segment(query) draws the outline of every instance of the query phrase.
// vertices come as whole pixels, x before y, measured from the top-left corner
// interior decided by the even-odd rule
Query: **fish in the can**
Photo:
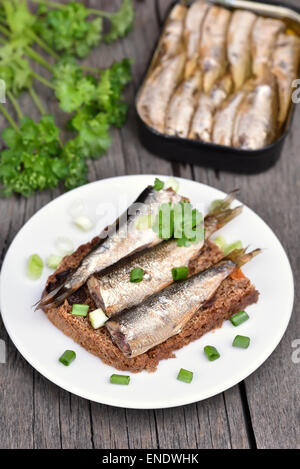
[[[272,56],[279,33],[284,32],[286,28],[286,26],[284,22],[278,19],[270,18],[258,17],[254,24],[252,35],[252,41],[251,45],[252,55],[252,73],[258,77],[263,76],[266,70],[272,66]]]
[[[279,34],[274,51],[272,73],[276,75],[279,93],[279,107],[278,124],[280,128],[286,120],[290,106],[291,105],[293,88],[292,86],[293,82],[298,76],[300,55],[300,40],[298,36],[283,34]]]
[[[165,126],[165,134],[174,135],[184,138],[188,136],[191,121],[197,101],[199,90],[201,86],[202,79],[200,70],[197,70],[190,78],[181,83],[175,91],[170,101],[167,112]]]
[[[227,53],[236,90],[240,89],[243,84],[251,75],[251,36],[254,23],[257,17],[253,12],[241,10],[235,10],[233,13],[229,28],[228,35]]]
[[[227,37],[228,29],[231,17],[231,12],[223,8],[214,6],[208,12],[204,22],[200,48],[200,58],[203,74],[203,88],[205,93],[208,94],[217,80],[222,76],[226,69],[227,63]]]
[[[137,109],[141,118],[150,126],[163,133],[165,122],[166,114],[169,102],[172,95],[183,75],[183,72],[185,60],[185,52],[169,59],[157,66],[146,80],[139,95],[137,103]]]

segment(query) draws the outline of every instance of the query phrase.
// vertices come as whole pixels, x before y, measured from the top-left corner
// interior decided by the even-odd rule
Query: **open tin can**
[[[295,108],[295,103],[291,106],[287,120],[284,127],[276,141],[262,148],[254,150],[249,150],[210,143],[164,134],[159,132],[143,121],[137,110],[137,102],[139,95],[138,91],[135,103],[139,137],[144,147],[153,154],[165,159],[182,163],[214,168],[220,170],[245,174],[256,174],[267,170],[274,165],[280,157],[285,140],[291,129]],[[289,8],[300,14],[300,6],[299,8],[286,3],[272,2],[268,0],[261,2],[256,2],[275,6],[280,6]],[[153,53],[142,80],[141,88],[151,66]],[[158,44],[159,38],[158,39],[154,51],[156,50]],[[176,3],[175,1],[170,7],[170,10]],[[272,17],[272,13],[265,16]]]

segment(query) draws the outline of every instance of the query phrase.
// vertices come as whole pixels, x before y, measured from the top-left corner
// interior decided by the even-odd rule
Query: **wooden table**
[[[0,337],[7,343],[7,362],[0,365],[0,448],[226,448],[300,448],[300,365],[292,362],[292,341],[300,337],[300,323],[299,290],[296,288],[296,299],[293,316],[285,336],[272,356],[254,373],[243,382],[229,390],[208,400],[190,405],[173,409],[140,411],[115,408],[90,402],[66,392],[44,378],[23,359],[9,339],[1,322]],[[299,131],[300,119],[299,108],[296,113],[293,130],[286,142],[281,160],[276,167],[263,174],[249,177],[222,173],[213,170],[169,163],[150,154],[140,145],[137,137],[133,103],[139,82],[160,29],[161,22],[170,0],[135,1],[136,17],[134,30],[126,39],[109,46],[102,46],[89,58],[89,65],[100,67],[110,65],[112,61],[127,56],[134,59],[133,81],[127,92],[131,107],[128,123],[120,130],[113,130],[113,144],[106,156],[89,164],[91,181],[125,174],[158,173],[185,177],[214,186],[226,192],[236,187],[241,189],[240,199],[260,215],[276,233],[289,255],[297,282],[300,276],[300,221],[299,217],[300,187]],[[23,224],[40,208],[62,192],[58,189],[39,194],[28,199],[16,197],[0,200],[0,265],[10,243]],[[86,3],[95,8],[102,7],[112,11],[120,2],[92,0]],[[58,113],[54,97],[43,88],[46,104],[51,111]],[[23,96],[23,107],[35,117],[30,106],[30,100]],[[0,128],[7,124],[1,119]]]

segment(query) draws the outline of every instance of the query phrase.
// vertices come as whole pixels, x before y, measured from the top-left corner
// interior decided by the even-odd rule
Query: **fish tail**
[[[237,216],[242,212],[243,206],[239,206],[232,209],[226,209],[218,213],[211,216],[213,220],[216,229],[218,230],[224,226]]]
[[[62,303],[65,299],[71,295],[73,291],[71,288],[67,288],[63,285],[61,285],[53,290],[45,296],[41,298],[41,300],[34,305],[32,306],[35,306],[35,311],[44,307],[49,307],[56,306]]]
[[[244,248],[240,249],[236,249],[229,253],[224,259],[225,260],[230,260],[235,263],[238,267],[240,267],[244,265],[250,261],[250,260],[256,256],[261,253],[261,249],[256,249],[247,253],[248,252],[246,252],[248,248]]]

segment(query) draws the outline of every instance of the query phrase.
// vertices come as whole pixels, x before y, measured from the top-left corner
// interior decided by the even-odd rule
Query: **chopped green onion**
[[[166,181],[164,188],[166,189],[170,188],[174,190],[176,192],[178,192],[179,188],[179,183],[175,178],[171,177]]]
[[[77,316],[86,317],[88,313],[89,307],[89,305],[81,304],[73,304],[72,311],[72,315]]]
[[[193,372],[186,370],[182,368],[181,368],[177,376],[177,380],[179,380],[190,384],[193,379]]]
[[[221,207],[224,203],[225,202],[221,199],[217,199],[213,201],[212,202],[210,206],[210,210],[209,211],[211,212]]]
[[[77,216],[73,221],[74,224],[79,228],[84,231],[88,231],[92,229],[93,228],[93,224],[91,220],[88,217],[84,216]]]
[[[181,266],[183,267],[172,268],[172,276],[174,281],[176,281],[180,280],[185,279],[188,277],[188,273],[189,273],[188,267],[185,266]]]
[[[43,265],[43,261],[41,258],[38,254],[34,254],[29,257],[27,264],[27,274],[30,279],[35,280],[39,279],[41,277],[43,269],[44,263]]]
[[[163,189],[164,187],[164,182],[157,178],[156,177],[153,187],[156,191],[159,191]]]
[[[81,200],[75,200],[72,204],[69,209],[69,214],[72,218],[73,219],[80,216],[84,213],[85,209],[85,206],[83,201]]]
[[[234,340],[232,344],[234,347],[245,348],[245,349],[249,347],[250,343],[250,338],[245,336],[237,335]]]
[[[241,241],[236,241],[236,242],[226,245],[223,251],[224,251],[224,255],[227,255],[231,252],[236,249],[241,249],[243,248],[242,243]]]
[[[144,276],[144,270],[138,267],[133,269],[132,269],[130,273],[130,282],[135,283],[137,283],[142,281]]]
[[[219,248],[221,251],[222,249],[223,253],[226,248],[227,243],[225,238],[222,236],[220,235],[216,237],[213,241]]]
[[[212,346],[205,346],[204,349],[204,351],[209,361],[213,361],[218,359],[219,357],[220,359],[220,355],[216,348]]]
[[[55,242],[55,244],[59,252],[63,255],[70,255],[74,250],[74,246],[72,240],[66,237],[58,237]]]
[[[130,382],[130,376],[114,374],[110,376],[110,383],[115,384],[124,385],[128,385]]]
[[[136,229],[141,230],[146,230],[152,227],[152,226],[154,222],[154,218],[152,214],[147,214],[149,215],[142,215],[136,219],[135,224]]]
[[[97,329],[103,326],[108,319],[108,317],[106,316],[101,308],[99,308],[89,313],[89,317],[91,324],[94,329]]]
[[[249,315],[244,310],[237,313],[235,314],[230,317],[230,319],[231,323],[235,326],[238,326],[249,319]]]
[[[66,350],[61,356],[59,359],[60,362],[66,366],[68,366],[70,365],[72,361],[74,361],[76,357],[76,353],[74,351],[70,350]]]
[[[61,256],[53,255],[55,254],[50,254],[46,260],[46,264],[48,268],[56,270],[63,258]]]

